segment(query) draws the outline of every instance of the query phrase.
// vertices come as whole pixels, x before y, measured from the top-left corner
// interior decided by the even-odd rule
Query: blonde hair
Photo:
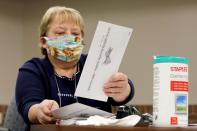
[[[47,36],[48,31],[50,27],[50,25],[55,18],[59,18],[62,22],[69,21],[73,22],[80,27],[82,35],[83,38],[84,34],[84,22],[83,18],[80,13],[80,12],[72,8],[69,8],[61,6],[54,6],[56,7],[52,7],[48,9],[42,18],[40,26],[40,31],[39,36],[42,37]],[[41,52],[44,56],[45,55],[47,54],[46,49],[45,49],[41,47]]]

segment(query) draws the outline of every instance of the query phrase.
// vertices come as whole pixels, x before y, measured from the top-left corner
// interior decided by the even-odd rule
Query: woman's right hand
[[[43,100],[41,103],[37,104],[34,105],[30,107],[28,114],[29,120],[33,123],[37,123],[46,124],[55,123],[55,120],[52,116],[52,111],[59,108],[59,106],[56,101],[52,100]]]

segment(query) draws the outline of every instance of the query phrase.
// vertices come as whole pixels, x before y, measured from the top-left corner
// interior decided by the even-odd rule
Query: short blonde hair
[[[73,22],[80,27],[82,35],[83,38],[84,34],[84,22],[83,18],[80,13],[80,12],[72,8],[69,8],[61,6],[55,6],[50,8],[46,11],[46,12],[42,18],[40,26],[40,31],[39,35],[40,37],[44,37],[47,36],[47,35],[50,25],[52,22],[56,17],[60,18],[62,22],[69,21]],[[45,49],[41,47],[41,52],[43,55],[47,55],[46,49]]]

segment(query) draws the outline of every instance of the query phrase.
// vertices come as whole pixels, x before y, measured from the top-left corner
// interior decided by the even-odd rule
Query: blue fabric
[[[78,72],[75,76],[74,75],[72,80],[71,80],[66,77],[63,78],[58,76],[54,74],[53,68],[48,58],[47,57],[43,58],[34,58],[26,62],[19,70],[19,72],[16,84],[16,101],[19,113],[20,113],[27,124],[31,124],[30,123],[28,119],[28,114],[29,108],[33,105],[37,103],[39,103],[45,99],[51,99],[56,101],[59,103],[58,91],[57,87],[58,85],[61,93],[62,105],[63,106],[77,102],[76,101],[76,100],[73,96],[73,95],[75,91],[75,82],[77,84],[81,75],[82,70],[87,57],[88,56],[83,54],[80,59],[78,64],[79,66],[79,74]],[[100,101],[83,98],[77,98],[79,103],[81,103],[110,112],[111,112],[111,105],[115,106],[125,104],[133,98],[134,94],[134,87],[132,83],[129,79],[129,83],[131,88],[131,92],[132,92],[128,98],[123,102],[119,103],[115,102],[112,98],[109,98],[107,102],[102,102]],[[57,82],[56,84],[55,78],[56,76]]]

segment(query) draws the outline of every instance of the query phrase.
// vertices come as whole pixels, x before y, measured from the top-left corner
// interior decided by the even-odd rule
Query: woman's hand
[[[111,97],[117,102],[121,102],[125,100],[129,95],[131,93],[131,89],[128,83],[128,79],[127,75],[118,72],[118,73],[113,74],[110,78],[107,83],[104,84],[104,86],[103,90],[105,94],[109,97]]]
[[[59,106],[56,101],[52,100],[43,100],[40,104],[36,104],[31,107],[30,107],[28,115],[30,121],[34,123],[38,123],[45,124],[55,123],[55,119],[52,116],[52,111],[59,108]]]

